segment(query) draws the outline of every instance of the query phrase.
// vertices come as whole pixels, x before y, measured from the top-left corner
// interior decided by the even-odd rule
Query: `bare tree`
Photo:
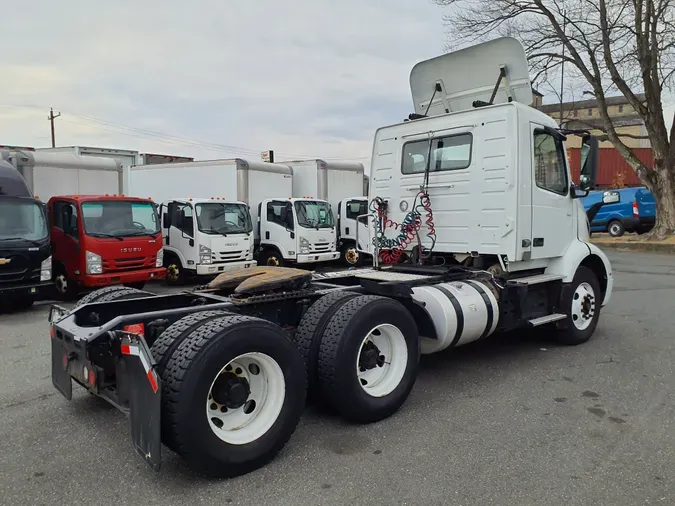
[[[454,40],[462,40],[464,44],[474,43],[505,35],[514,36],[521,40],[527,52],[535,82],[555,72],[564,64],[566,81],[570,72],[589,85],[596,100],[602,121],[601,130],[636,172],[641,182],[651,190],[657,201],[657,222],[650,236],[662,238],[675,232],[675,126],[668,135],[663,113],[662,94],[665,89],[671,89],[675,72],[675,0],[431,0],[449,9],[444,19]],[[606,97],[617,92],[622,93],[644,123],[654,154],[654,168],[646,167],[623,141],[627,136],[619,133],[609,114]]]

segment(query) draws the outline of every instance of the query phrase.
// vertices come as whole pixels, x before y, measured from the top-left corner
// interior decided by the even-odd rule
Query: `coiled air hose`
[[[398,263],[411,242],[419,237],[419,231],[422,226],[422,213],[426,214],[424,222],[428,231],[426,235],[431,241],[431,247],[419,252],[420,257],[429,255],[435,246],[436,235],[430,198],[426,190],[420,190],[416,196],[411,210],[406,215],[400,224],[391,220],[387,216],[387,203],[381,197],[375,197],[370,204],[370,210],[376,214],[376,233],[371,243],[380,251],[381,261],[386,264],[393,264]],[[386,228],[398,229],[398,235],[392,238],[386,236]]]

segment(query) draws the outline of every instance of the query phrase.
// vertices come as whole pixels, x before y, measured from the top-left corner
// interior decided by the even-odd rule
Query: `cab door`
[[[57,265],[54,270],[56,274],[59,268],[64,268],[69,278],[76,278],[84,273],[84,268],[83,253],[80,246],[80,226],[78,207],[73,203],[66,200],[56,199],[52,204],[52,208],[50,214],[52,224],[51,233],[51,239],[53,246],[53,259]]]
[[[563,255],[576,235],[573,216],[574,204],[571,194],[568,166],[562,138],[554,131],[539,124],[531,123],[531,134],[532,180],[534,184],[531,185],[532,199],[532,209],[531,259],[559,257]]]
[[[171,222],[167,233],[169,248],[177,253],[184,263],[183,268],[195,269],[199,259],[199,254],[198,247],[195,246],[195,232],[193,206],[187,203],[175,202],[171,202],[168,207],[168,213],[171,218]]]

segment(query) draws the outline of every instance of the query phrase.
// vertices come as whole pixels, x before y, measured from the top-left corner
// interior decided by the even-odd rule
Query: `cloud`
[[[142,2],[119,0],[113,3],[38,0],[31,9],[7,9],[0,37],[1,46],[13,48],[3,53],[4,69],[0,87],[0,144],[45,146],[49,141],[48,106],[63,114],[56,120],[58,145],[86,145],[195,156],[200,159],[233,156],[259,157],[259,150],[274,149],[278,158],[299,155],[351,159],[369,159],[375,128],[403,120],[412,109],[408,86],[408,75],[415,62],[441,53],[445,41],[440,8],[420,0],[344,0],[338,2],[323,0],[256,0],[197,0],[190,2],[149,0]]]

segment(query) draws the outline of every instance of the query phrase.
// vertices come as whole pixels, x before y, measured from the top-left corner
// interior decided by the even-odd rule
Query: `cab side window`
[[[545,190],[562,195],[567,195],[569,186],[567,178],[567,171],[562,141],[547,133],[543,130],[538,129],[534,131],[534,151],[533,156],[536,186]]]
[[[54,203],[54,213],[53,218],[55,227],[61,229],[65,234],[78,239],[78,214],[77,207],[71,203],[63,201],[58,201]]]
[[[267,222],[275,223],[286,228],[293,228],[289,226],[288,211],[289,213],[288,206],[289,207],[288,203],[281,201],[272,201],[267,204]]]
[[[187,236],[192,237],[194,236],[194,231],[193,210],[191,206],[186,204],[179,204],[175,206],[175,213],[172,219],[172,224]]]
[[[367,214],[367,203],[363,201],[349,201],[347,204],[347,212],[346,214],[348,219],[356,219],[360,215]]]

